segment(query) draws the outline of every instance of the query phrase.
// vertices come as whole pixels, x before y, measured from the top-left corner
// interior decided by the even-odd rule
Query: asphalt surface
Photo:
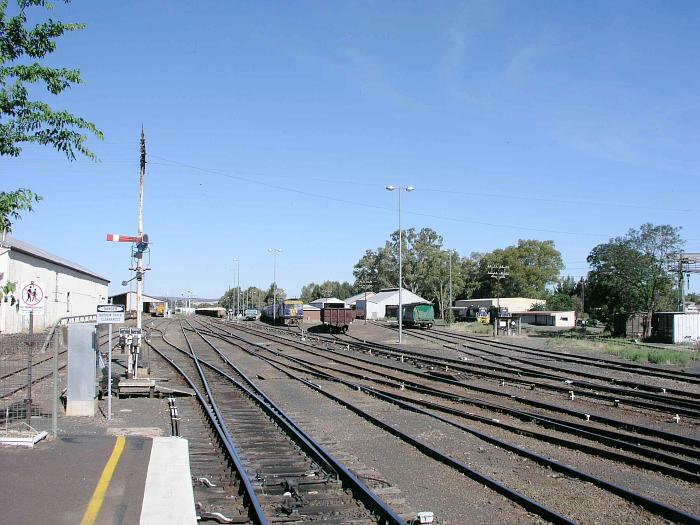
[[[117,438],[110,436],[71,436],[43,442],[33,448],[0,448],[0,470],[2,477],[0,496],[1,522],[8,524],[29,524],[44,523],[74,525],[81,521],[103,469],[113,450]],[[139,523],[145,482],[152,442],[150,438],[139,436],[127,436],[125,445],[95,523],[112,525]]]

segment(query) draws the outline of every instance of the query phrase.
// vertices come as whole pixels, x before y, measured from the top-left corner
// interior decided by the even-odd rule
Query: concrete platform
[[[44,442],[32,449],[0,447],[0,505],[3,523],[102,524],[194,524],[196,520],[190,474],[187,441],[180,438],[160,437],[153,438],[135,435],[119,436],[95,436],[78,435],[60,437],[56,440]]]

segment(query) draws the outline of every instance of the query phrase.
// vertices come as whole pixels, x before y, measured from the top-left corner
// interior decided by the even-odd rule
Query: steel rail
[[[515,356],[505,355],[492,351],[468,345],[460,341],[476,342],[471,339],[464,339],[461,334],[452,335],[448,332],[438,331],[438,334],[449,336],[453,339],[439,337],[431,333],[431,336],[410,334],[425,341],[437,340],[442,342],[456,344],[455,338],[464,347],[498,357],[526,364],[535,367],[589,378],[607,382],[612,382],[618,385],[627,386],[635,390],[644,390],[645,392],[634,392],[633,395],[650,399],[670,401],[671,400],[687,404],[687,401],[658,395],[659,392],[695,399],[700,399],[700,394],[672,388],[666,388],[630,381],[617,379],[589,372],[571,370],[557,366],[536,362]],[[494,363],[502,367],[510,367],[533,374],[538,374],[534,370],[478,356],[482,360]],[[611,391],[615,391],[632,395],[627,390],[601,385],[595,385],[596,388]],[[624,370],[625,373],[648,375],[646,371]],[[506,345],[509,343],[485,341],[478,341],[485,346],[494,343]],[[574,363],[585,366],[601,366],[591,363],[573,361]],[[542,377],[549,377],[556,380],[561,377],[543,373]],[[675,377],[664,376],[664,378],[679,381],[684,381]],[[469,354],[463,350],[455,349],[460,352]],[[587,384],[581,383],[584,387],[588,388]]]
[[[397,367],[382,363],[361,359],[360,361],[370,365],[416,376],[429,381],[439,382],[500,397],[506,397],[514,401],[546,410],[556,412],[563,413],[578,419],[596,421],[616,428],[620,428],[641,434],[655,437],[700,449],[700,440],[690,437],[664,431],[593,414],[589,414],[574,410],[509,394],[483,387],[478,387],[436,375]],[[471,403],[476,404],[506,413],[510,412],[520,414],[518,417],[530,419],[534,418],[556,422],[562,422],[549,417],[522,411],[471,398],[460,397]],[[646,440],[654,446],[669,451],[687,455],[696,456],[698,452],[667,443]],[[294,341],[287,342],[301,349],[305,349],[308,345]],[[629,441],[638,442],[645,439],[638,436],[629,436]],[[265,338],[271,338],[270,334],[265,334],[255,331],[256,335]],[[625,435],[616,433],[617,438],[625,439]],[[445,395],[454,396],[456,394],[442,391]],[[422,384],[412,383],[416,386],[426,388]],[[564,422],[575,427],[576,423]],[[364,368],[374,373],[380,372]],[[590,427],[583,427],[590,431]],[[602,429],[601,432],[610,432]],[[355,362],[354,366],[360,368]]]
[[[267,525],[268,521],[265,517],[251,482],[244,468],[228,429],[221,415],[215,400],[209,390],[206,381],[202,376],[202,382],[207,392],[206,399],[194,382],[184,370],[151,343],[147,343],[151,348],[168,362],[181,375],[194,391],[198,400],[208,417],[226,451],[229,459],[233,464],[237,474],[242,483],[244,490],[244,497],[248,503],[249,518],[256,525]],[[163,341],[178,351],[185,352],[167,339],[164,331],[161,331]],[[199,370],[201,370],[194,353],[190,355]]]
[[[693,524],[700,524],[700,518],[688,513],[644,496],[570,466],[562,464],[519,446],[504,441],[414,406],[394,396],[380,392],[360,384],[340,379],[315,369],[315,367],[304,363],[309,368],[319,377],[340,383],[354,390],[359,390],[407,410],[422,414],[465,431],[483,440],[527,458],[551,469],[593,484],[642,507],[653,513],[675,521],[676,523]],[[394,428],[339,397],[331,394],[315,384],[289,372],[279,365],[271,363],[269,359],[256,354],[260,358],[266,361],[289,377],[302,382],[308,386],[332,399],[372,422],[393,433],[399,437],[408,435]],[[266,350],[274,355],[294,362],[302,360],[268,348]],[[408,437],[427,449],[432,453],[442,454],[429,446],[409,436]]]
[[[635,443],[629,443],[613,437],[609,437],[590,431],[555,422],[551,425],[544,425],[559,431],[577,435],[586,439],[600,442],[609,446],[627,450],[642,456],[661,460],[670,465],[674,465],[686,470],[678,469],[632,456],[628,456],[612,451],[608,451],[584,444],[574,443],[568,440],[531,431],[517,427],[489,418],[450,408],[445,406],[445,411],[451,411],[463,417],[505,429],[517,433],[533,437],[559,445],[644,468],[691,482],[700,482],[700,464],[655,450],[650,450],[639,446]],[[300,358],[295,358],[306,366],[311,366],[327,369],[362,380],[368,380],[394,388],[407,388],[406,383],[388,381],[358,373],[337,370],[329,366],[314,364]],[[426,388],[408,388],[420,393],[439,397],[460,403],[464,403],[465,398],[453,394],[449,395]],[[410,400],[415,403],[435,407],[442,405],[405,398],[404,402]],[[327,355],[312,353],[315,355],[327,358]],[[254,345],[239,337],[238,340]],[[224,340],[222,336],[214,335]],[[638,441],[640,439],[629,436]],[[535,422],[542,424],[539,420]]]
[[[365,419],[416,448],[422,453],[455,469],[459,472],[484,485],[530,511],[553,523],[571,525],[577,523],[549,509],[524,495],[473,469],[464,463],[440,452],[419,440],[392,427],[388,424],[332,395],[313,383],[293,375],[272,363],[270,364],[291,378],[295,379],[318,392],[346,407]],[[259,355],[256,357],[265,358]]]
[[[478,337],[465,334],[455,334],[454,337],[476,343],[497,347],[511,348],[515,351],[537,355],[541,356],[546,355],[562,361],[584,364],[583,362],[588,362],[604,368],[608,368],[623,371],[630,373],[638,373],[642,372],[646,374],[672,380],[696,384],[700,384],[700,375],[682,370],[675,371],[671,370],[663,370],[655,367],[638,364],[626,363],[609,359],[588,356],[572,355],[567,356],[555,351],[543,349],[538,349],[513,343],[501,341],[489,341]],[[444,334],[447,332],[441,331],[437,332]],[[383,326],[379,324],[374,324],[377,326]],[[385,327],[391,329],[391,327]]]
[[[583,397],[615,403],[619,401],[629,406],[634,406],[674,414],[681,414],[700,419],[700,406],[697,402],[642,392],[627,390],[569,379],[565,377],[542,373],[515,365],[507,365],[478,355],[480,359],[497,363],[498,367],[476,363],[467,363],[457,359],[446,357],[435,357],[411,350],[401,350],[379,343],[354,343],[357,346],[375,349],[392,356],[411,356],[414,361],[419,361],[432,366],[444,366],[448,363],[453,369],[466,372],[472,375],[519,383],[529,386],[562,393],[574,392],[576,396]],[[520,379],[502,375],[502,373],[514,375],[521,377],[537,377],[566,383],[567,386],[560,386],[534,381],[524,381]],[[597,391],[617,392],[619,396],[612,396],[605,394],[601,394]],[[625,398],[623,396],[652,400],[656,402]],[[452,348],[457,352],[473,355],[458,348]],[[503,372],[495,373],[484,372],[483,369]],[[571,371],[572,376],[581,374]],[[581,387],[593,391],[581,390]],[[480,371],[473,371],[476,367]],[[668,405],[675,402],[677,405]],[[512,372],[507,369],[512,368]]]
[[[402,525],[406,522],[387,505],[346,467],[329,452],[312,438],[298,425],[217,348],[201,334],[199,335],[217,354],[224,362],[243,378],[250,388],[248,388],[213,364],[203,360],[202,363],[211,368],[245,392],[283,428],[294,437],[297,444],[321,466],[333,474],[364,504],[369,511],[378,516],[381,523],[397,525]],[[198,332],[196,328],[192,327],[193,331]]]
[[[607,438],[600,439],[595,433],[585,431],[571,432],[589,440],[598,441],[611,446],[631,451],[640,455],[656,459],[661,459],[667,463],[681,467],[686,470],[678,469],[631,456],[627,456],[617,452],[604,450],[589,445],[572,442],[569,440],[532,431],[518,427],[490,418],[473,414],[427,401],[404,397],[372,387],[375,391],[394,396],[399,399],[439,410],[520,434],[550,442],[557,445],[618,461],[696,483],[700,483],[700,464],[674,456],[657,451],[644,449],[638,446],[612,438]],[[304,363],[302,366],[327,369],[362,380],[367,380],[390,387],[406,389],[406,384],[400,384],[346,371],[339,371],[329,366],[312,363],[300,358],[294,358],[295,362]],[[438,396],[459,403],[463,402],[464,398],[453,396]],[[435,395],[433,391],[426,389],[410,389],[422,394]],[[566,425],[557,426],[555,430],[568,431]]]

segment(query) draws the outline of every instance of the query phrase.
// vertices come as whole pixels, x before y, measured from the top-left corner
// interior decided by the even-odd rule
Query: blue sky
[[[89,141],[100,162],[82,159],[72,163],[50,149],[26,146],[21,157],[0,161],[4,190],[29,186],[45,199],[12,228],[16,237],[83,264],[112,280],[111,292],[122,291],[121,281],[129,278],[129,246],[104,241],[106,233],[135,234],[140,127],[145,126],[149,162],[145,185],[144,229],[152,239],[151,268],[144,287],[148,293],[218,297],[232,282],[234,256],[240,258],[241,285],[269,285],[274,267],[268,248],[278,248],[278,284],[295,296],[308,281],[352,280],[352,268],[366,249],[379,247],[397,226],[397,194],[384,191],[387,184],[413,185],[417,190],[403,197],[403,227],[431,227],[443,235],[446,247],[465,255],[515,244],[519,238],[552,239],[562,253],[569,275],[584,275],[590,248],[645,222],[681,226],[687,251],[699,251],[700,79],[699,2],[222,2],[147,1],[95,2],[79,1],[55,7],[54,18],[87,23],[87,29],[63,37],[50,62],[80,69],[85,83],[50,101],[98,124],[106,139]],[[700,290],[700,277],[693,278],[690,289]]]

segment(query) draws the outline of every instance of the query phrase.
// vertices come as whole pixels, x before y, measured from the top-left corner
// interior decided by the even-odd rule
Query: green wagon
[[[423,328],[430,328],[433,326],[435,318],[433,305],[428,303],[411,303],[409,304],[402,305],[403,317],[402,315],[403,324],[408,327],[416,326]]]

